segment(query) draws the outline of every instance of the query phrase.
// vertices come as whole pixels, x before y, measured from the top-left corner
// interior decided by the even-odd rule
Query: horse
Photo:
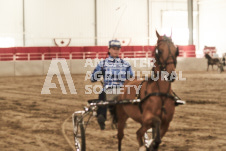
[[[209,69],[209,65],[212,65],[212,71],[213,69],[213,65],[217,65],[217,66],[221,71],[222,69],[222,64],[220,60],[221,59],[216,58],[212,58],[207,52],[205,55],[205,57],[207,60],[207,72]]]
[[[139,105],[135,104],[119,104],[114,107],[114,112],[112,112],[113,120],[116,123],[118,131],[117,137],[118,139],[118,150],[121,151],[121,144],[124,134],[124,129],[126,121],[130,117],[135,121],[141,124],[141,126],[136,133],[139,146],[139,150],[146,150],[143,142],[143,138],[144,134],[148,129],[153,128],[153,141],[148,149],[149,150],[158,150],[158,148],[162,138],[168,130],[170,122],[172,121],[175,109],[175,101],[172,95],[171,84],[172,80],[163,80],[159,79],[155,81],[150,78],[145,81],[141,81],[136,79],[131,81],[127,80],[124,84],[124,93],[117,96],[118,101],[126,99],[134,99],[138,98],[142,100]],[[156,78],[158,71],[166,71],[170,74],[175,70],[177,62],[177,56],[179,55],[179,51],[177,47],[173,43],[171,37],[164,36],[160,36],[156,30],[156,35],[158,39],[157,44],[155,51],[155,57],[156,61],[154,64],[156,68],[152,68],[153,74]],[[139,93],[136,93],[135,86],[140,87]],[[170,75],[166,78],[169,79]],[[135,87],[127,87],[129,86],[133,86]]]

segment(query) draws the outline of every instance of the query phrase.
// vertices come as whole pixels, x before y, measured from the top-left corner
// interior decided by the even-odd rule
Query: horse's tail
[[[117,105],[113,105],[109,107],[111,109],[109,109],[111,117],[112,117],[112,125],[116,125],[118,121],[117,116]],[[116,100],[117,100],[118,96],[117,96],[113,99]]]

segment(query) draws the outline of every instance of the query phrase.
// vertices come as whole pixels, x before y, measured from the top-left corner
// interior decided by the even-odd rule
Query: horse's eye
[[[158,55],[162,53],[160,50],[156,49],[155,53],[157,54],[155,55]]]
[[[155,54],[158,54],[159,53],[158,49],[156,49]]]

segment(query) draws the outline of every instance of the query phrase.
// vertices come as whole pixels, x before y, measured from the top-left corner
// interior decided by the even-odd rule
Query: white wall
[[[98,0],[97,3],[97,12],[98,16],[97,18],[97,22],[98,30],[97,28],[98,36],[98,44],[102,45],[106,45],[108,43],[109,39],[116,38],[131,38],[131,45],[143,45],[147,44],[147,36],[148,32],[147,19],[147,0]]]
[[[54,46],[53,38],[72,38],[70,46],[78,46],[95,45],[95,35],[94,0],[24,0],[25,4],[25,32],[26,36],[25,41],[26,46]],[[98,45],[107,45],[109,40],[115,37],[120,39],[124,38],[126,39],[131,38],[131,45],[148,45],[148,27],[147,0],[97,0],[97,31]],[[23,23],[22,12],[22,0],[0,0],[0,15],[1,19],[0,30],[0,41],[5,32],[10,37],[15,38],[15,46],[22,46],[23,42],[22,23]],[[149,18],[150,22],[149,26],[150,42],[149,44],[154,45],[156,42],[155,29],[158,29],[161,33],[162,25],[162,11],[173,11],[178,10],[187,11],[187,0],[149,0],[149,9],[150,7]],[[177,25],[176,21],[172,26]]]
[[[157,29],[161,34],[166,34],[160,29],[162,29],[162,15],[163,11],[170,11],[174,10],[187,11],[187,0],[176,1],[176,2],[160,0],[153,0],[149,2],[150,12],[150,42],[152,45],[156,43],[157,38],[156,37],[155,30]],[[168,34],[169,34],[170,30],[170,28],[168,32],[169,33],[165,33]],[[172,28],[174,28],[174,25],[172,25]],[[176,25],[176,22],[175,23]]]
[[[200,24],[199,30],[200,38],[200,48],[203,49],[204,47],[204,45],[211,46],[216,46],[217,50],[220,55],[224,52],[226,52],[226,45],[225,41],[226,29],[226,22],[225,18],[226,12],[226,1],[224,0],[200,0],[199,6]]]
[[[22,10],[22,0],[0,0],[0,42],[0,47],[11,46],[22,46],[23,44],[23,22],[22,18],[23,14]]]
[[[25,0],[25,15],[26,39],[26,46],[54,46],[53,38],[72,38],[71,45],[94,45],[94,0]]]

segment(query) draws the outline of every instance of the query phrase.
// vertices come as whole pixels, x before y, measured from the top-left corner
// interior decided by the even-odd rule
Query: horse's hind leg
[[[122,107],[123,106],[117,106],[116,110],[118,122],[117,126],[118,130],[118,135],[117,133],[118,141],[118,151],[121,151],[121,144],[124,134],[124,129],[126,121],[128,118],[128,117],[124,111]]]
[[[142,138],[144,134],[146,129],[145,128],[144,126],[141,126],[140,130],[139,128],[137,132],[136,131],[137,137],[137,139],[140,147],[143,146],[143,142]]]

